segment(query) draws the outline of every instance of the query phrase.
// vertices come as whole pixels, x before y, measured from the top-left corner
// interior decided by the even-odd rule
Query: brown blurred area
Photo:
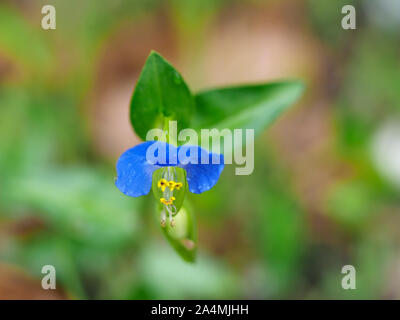
[[[60,289],[50,290],[46,290],[41,287],[40,280],[29,276],[24,270],[19,267],[2,263],[0,263],[0,300],[54,300],[67,299],[67,295]]]

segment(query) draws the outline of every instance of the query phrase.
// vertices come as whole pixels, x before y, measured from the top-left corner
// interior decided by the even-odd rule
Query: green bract
[[[177,121],[179,130],[189,127],[194,110],[194,99],[181,75],[162,57],[157,52],[152,52],[149,56],[144,66],[134,92],[131,103],[130,118],[135,131],[141,139],[146,140],[146,135],[149,130],[155,128],[163,128],[166,119]]]

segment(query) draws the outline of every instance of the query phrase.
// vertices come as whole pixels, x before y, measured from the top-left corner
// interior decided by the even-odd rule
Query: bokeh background
[[[267,299],[400,298],[400,2],[396,0],[357,1],[279,0],[101,0],[1,0],[0,5],[0,298],[47,299]],[[307,84],[306,93],[298,103],[257,140],[255,170],[251,176],[234,176],[234,166],[227,166],[215,189],[202,195],[191,197],[199,228],[199,257],[195,264],[184,263],[166,243],[153,210],[152,195],[137,199],[125,197],[114,187],[115,163],[121,153],[139,142],[129,123],[129,103],[137,77],[151,48],[157,50],[180,71],[194,92],[210,87],[289,78],[302,78]],[[41,7],[47,4],[56,6],[57,30],[41,30]],[[57,273],[57,290],[41,290],[42,265],[55,265]],[[341,7],[353,3],[357,13],[357,30],[342,30]],[[356,290],[343,290],[341,268],[349,263],[357,270]]]

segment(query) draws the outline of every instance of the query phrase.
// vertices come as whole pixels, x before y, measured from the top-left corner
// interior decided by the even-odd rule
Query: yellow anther
[[[176,185],[174,186],[176,190],[180,190],[180,188],[184,185],[180,182],[174,184]]]
[[[166,205],[172,205],[172,204],[175,199],[175,197],[172,197],[168,200],[167,200],[164,198],[160,198],[160,202]]]
[[[168,183],[168,187],[169,187],[171,191],[173,191],[176,185],[175,181],[169,181]]]
[[[162,180],[159,180],[157,184],[158,188],[161,188],[162,192],[164,192],[168,184],[168,181],[164,179],[160,179]]]

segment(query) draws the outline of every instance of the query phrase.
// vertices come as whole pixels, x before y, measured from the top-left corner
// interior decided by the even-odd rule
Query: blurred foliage
[[[57,285],[67,291],[69,298],[153,299],[158,298],[344,298],[398,298],[400,293],[398,270],[400,235],[398,231],[400,204],[399,189],[386,179],[374,162],[370,144],[380,126],[388,119],[398,119],[400,102],[399,55],[399,29],[387,26],[382,18],[392,4],[372,5],[364,1],[178,1],[141,0],[129,1],[58,1],[51,1],[57,7],[57,32],[44,32],[40,27],[40,9],[47,1],[3,1],[0,5],[0,261],[20,267],[40,281],[42,265],[53,264],[57,271]],[[279,21],[295,20],[296,28],[304,32],[307,45],[317,47],[318,58],[311,56],[304,69],[312,66],[317,71],[307,74],[310,90],[302,105],[274,128],[274,133],[261,137],[256,146],[255,172],[250,176],[235,176],[233,167],[228,165],[214,191],[200,196],[191,195],[191,203],[196,209],[199,231],[199,258],[195,265],[185,263],[167,246],[159,231],[150,198],[132,199],[122,196],[113,185],[115,155],[106,156],[98,150],[92,131],[91,113],[94,101],[103,100],[96,85],[104,79],[101,70],[109,46],[118,59],[126,59],[113,39],[127,27],[152,18],[174,28],[159,27],[159,38],[173,38],[178,45],[165,48],[167,57],[191,52],[190,57],[201,58],[210,44],[209,38],[232,19],[236,19],[238,12],[244,12],[254,19],[256,12],[274,13],[264,19],[277,24],[275,38],[285,37],[288,33],[279,33]],[[342,5],[352,3],[357,9],[357,31],[343,31],[340,26]],[[342,265],[353,264],[357,271],[357,290],[343,290],[340,286]],[[314,129],[322,147],[310,148],[298,142],[313,140],[301,133]],[[307,122],[314,105],[327,109],[318,123]],[[318,136],[320,124],[330,124],[332,131],[329,137]],[[237,39],[237,50],[242,50],[243,60],[234,63],[247,63],[246,44]],[[258,36],[244,25],[231,31],[246,30],[246,37]],[[301,10],[294,16],[288,8],[295,3]],[[288,129],[288,123],[296,126],[279,138],[279,130]],[[224,52],[222,37],[218,38],[226,60],[231,52]],[[397,15],[393,13],[387,17],[395,22]],[[133,42],[126,32],[126,42]],[[306,166],[301,161],[302,154],[306,159]],[[319,177],[328,175],[327,182]],[[261,44],[269,38],[259,38]],[[132,44],[141,48],[142,42]]]

